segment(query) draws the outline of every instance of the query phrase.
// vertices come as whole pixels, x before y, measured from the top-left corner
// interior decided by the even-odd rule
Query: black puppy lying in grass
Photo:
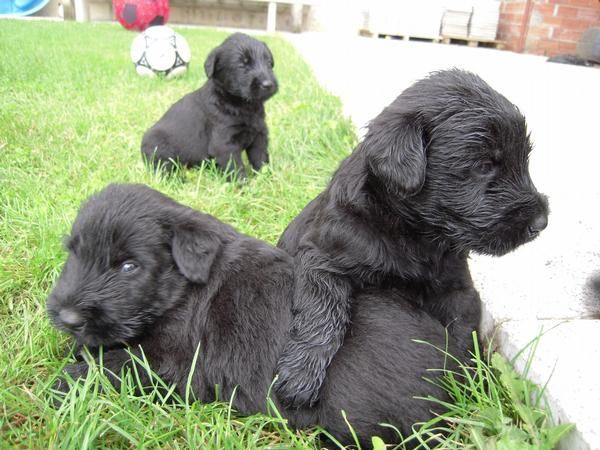
[[[221,45],[211,51],[206,60],[204,66],[208,80],[201,88],[187,95],[171,106],[159,121],[146,131],[142,140],[141,150],[145,158],[154,165],[160,165],[166,169],[171,169],[174,161],[186,166],[195,166],[208,159],[215,159],[217,166],[240,178],[246,176],[240,153],[245,149],[253,169],[258,170],[268,161],[268,131],[265,121],[264,102],[277,92],[277,81],[272,70],[274,64],[272,55],[266,44],[242,33],[235,33],[227,38]]]
[[[528,159],[531,147],[524,117],[515,106],[476,75],[458,69],[436,72],[408,88],[370,123],[367,135],[351,155],[341,163],[327,188],[292,221],[277,244],[294,256],[297,274],[293,307],[295,312],[291,336],[279,364],[276,388],[279,398],[287,404],[297,406],[316,403],[328,365],[343,342],[351,319],[351,304],[356,293],[367,287],[394,287],[402,289],[414,303],[440,321],[455,339],[467,343],[480,321],[480,298],[473,285],[467,263],[469,252],[502,255],[535,238],[547,225],[548,206],[546,198],[537,192],[528,172]],[[399,337],[404,323],[397,326]]]
[[[93,348],[104,345],[103,367],[117,375],[132,364],[128,350],[141,357],[141,349],[155,373],[184,393],[195,352],[200,349],[190,386],[195,397],[204,402],[215,401],[215,386],[219,385],[220,399],[230,400],[235,390],[233,406],[242,416],[267,411],[267,395],[275,375],[277,361],[288,338],[292,319],[293,268],[291,257],[282,250],[241,234],[215,218],[179,204],[156,191],[141,185],[111,185],[92,197],[81,208],[67,242],[68,258],[47,303],[49,317],[57,328],[74,336],[78,343]],[[441,410],[438,404],[415,398],[431,396],[447,401],[444,391],[424,378],[435,379],[439,373],[427,371],[442,368],[448,363],[443,352],[413,340],[418,339],[454,353],[464,352],[451,337],[447,340],[444,326],[405,300],[405,292],[398,290],[367,290],[354,298],[350,313],[352,320],[343,345],[329,367],[321,392],[321,402],[314,408],[287,410],[274,399],[274,403],[294,427],[303,427],[319,424],[345,444],[354,441],[341,413],[343,409],[363,445],[369,445],[371,435],[377,435],[390,443],[400,440],[396,432],[379,424],[394,424],[406,437],[414,423],[428,420]],[[75,379],[85,377],[89,369],[85,361],[66,366],[66,372]],[[71,387],[65,380],[58,380],[57,388],[66,392]],[[150,385],[150,379],[140,370],[141,383]],[[119,378],[112,377],[114,384],[119,386]]]

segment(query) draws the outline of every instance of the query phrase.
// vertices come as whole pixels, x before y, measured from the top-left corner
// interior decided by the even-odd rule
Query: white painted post
[[[89,21],[89,9],[88,0],[74,0],[75,18],[76,22],[85,22]]]
[[[303,3],[294,2],[291,7],[292,17],[292,27],[294,32],[298,33],[302,31],[303,13]]]
[[[267,22],[267,32],[270,33],[274,33],[276,29],[277,8],[277,4],[275,1],[271,1],[268,5]]]

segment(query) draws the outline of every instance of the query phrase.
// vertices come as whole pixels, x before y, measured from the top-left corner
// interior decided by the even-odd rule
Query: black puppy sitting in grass
[[[292,318],[293,260],[285,251],[243,235],[211,216],[192,210],[143,185],[112,185],[95,195],[82,206],[67,241],[68,258],[47,303],[49,317],[56,327],[74,336],[78,343],[91,347],[104,346],[103,366],[115,375],[111,379],[118,387],[121,373],[133,365],[128,350],[139,356],[142,349],[152,369],[183,396],[192,369],[191,390],[196,399],[205,402],[214,401],[217,384],[221,400],[233,400],[233,408],[242,415],[267,412],[267,395],[276,372],[277,360],[288,338]],[[354,442],[341,410],[345,411],[364,448],[369,447],[371,435],[379,435],[389,444],[400,440],[395,430],[379,425],[385,423],[395,426],[406,436],[410,434],[412,424],[428,420],[441,411],[440,404],[416,398],[431,396],[448,402],[447,393],[431,382],[441,373],[428,371],[453,366],[443,353],[444,348],[457,355],[465,352],[451,336],[447,342],[444,326],[410,304],[402,290],[370,290],[355,297],[350,312],[352,323],[343,345],[330,365],[318,408],[286,409],[273,399],[282,414],[296,427],[322,425],[344,444]],[[87,376],[88,366],[84,361],[66,366],[66,372],[76,379]],[[138,373],[143,386],[152,385],[146,373],[140,366]],[[61,379],[56,387],[65,392],[71,386]],[[191,367],[197,349],[199,353],[196,366]],[[420,339],[432,345],[417,343],[412,339]]]
[[[169,108],[162,118],[144,133],[141,148],[143,155],[151,164],[161,166],[168,170],[177,162],[188,167],[197,165],[206,160],[214,158],[218,167],[229,172],[231,177],[243,178],[246,174],[240,152],[246,150],[251,166],[258,171],[268,160],[268,131],[265,121],[264,102],[277,92],[278,84],[272,69],[274,64],[272,55],[266,44],[242,33],[235,33],[227,38],[221,45],[211,51],[206,60],[204,66],[208,80],[201,88],[185,96]]]
[[[295,314],[291,337],[279,363],[277,393],[285,404],[297,406],[315,403],[331,360],[342,344],[350,321],[351,304],[356,293],[367,287],[396,287],[406,291],[413,302],[447,327],[450,334],[461,342],[468,342],[479,323],[481,309],[479,296],[472,283],[467,261],[470,251],[486,254],[502,255],[535,238],[547,225],[548,206],[546,198],[537,192],[528,172],[528,159],[531,147],[524,117],[514,105],[474,74],[455,69],[437,72],[408,88],[370,123],[366,137],[348,158],[341,163],[325,191],[312,201],[290,224],[277,244],[295,257],[296,281],[293,307]]]

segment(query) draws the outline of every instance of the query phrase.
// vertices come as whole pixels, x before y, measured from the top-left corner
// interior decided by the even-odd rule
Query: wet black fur
[[[586,302],[585,302],[587,311],[586,314],[586,318],[600,320],[600,272],[597,272],[588,279],[586,283],[591,295],[586,296]]]
[[[277,245],[295,257],[296,279],[292,336],[279,363],[278,395],[287,405],[315,404],[329,363],[342,343],[350,320],[351,298],[364,287],[394,287],[410,293],[411,301],[439,320],[459,342],[467,342],[480,320],[480,298],[473,286],[467,262],[470,251],[500,256],[533,239],[546,226],[548,210],[546,198],[536,191],[528,172],[528,158],[531,148],[524,117],[514,105],[474,74],[459,70],[448,70],[435,73],[408,88],[370,123],[366,136],[351,155],[342,162],[325,191],[305,207],[284,232]]]
[[[574,54],[560,54],[554,56],[547,59],[547,62],[567,64],[582,66],[590,67],[594,64],[590,61],[586,60]]]
[[[241,156],[241,151],[246,150],[250,163],[254,170],[259,170],[269,160],[268,149],[268,131],[265,121],[264,102],[277,92],[277,81],[273,72],[273,57],[266,44],[242,33],[235,33],[210,52],[204,65],[208,80],[201,88],[187,95],[171,106],[159,121],[146,131],[142,140],[141,150],[145,159],[155,165],[159,163],[168,170],[173,167],[173,161],[177,161],[185,166],[195,166],[208,159],[215,159],[217,166],[239,177],[245,177],[245,171]]]
[[[219,385],[220,399],[229,400],[235,387],[234,408],[243,415],[267,411],[267,393],[275,374],[277,360],[288,336],[292,318],[291,305],[294,279],[292,258],[282,250],[238,233],[231,227],[208,215],[192,210],[143,185],[111,185],[92,197],[81,208],[67,242],[68,258],[47,303],[49,317],[56,327],[74,336],[78,343],[92,347],[104,345],[103,366],[116,374],[132,364],[126,348],[139,355],[142,348],[152,368],[167,382],[175,383],[180,393],[184,390],[194,354],[199,345],[199,357],[191,384],[194,395],[203,402],[215,401],[215,384]],[[331,363],[321,391],[321,401],[315,409],[285,409],[274,400],[293,426],[302,427],[319,424],[345,443],[353,441],[340,411],[344,410],[364,445],[369,448],[370,435],[377,434],[389,442],[397,441],[396,433],[379,423],[392,423],[407,436],[413,423],[431,418],[440,406],[414,397],[431,395],[447,401],[444,391],[422,378],[434,379],[436,374],[427,370],[444,367],[444,354],[428,345],[416,343],[411,339],[420,339],[445,349],[445,330],[440,324],[405,300],[406,293],[401,290],[373,291],[365,291],[351,303],[352,324],[347,333],[344,344]],[[65,367],[73,379],[85,376],[89,367],[82,361]],[[461,353],[457,341],[449,338],[449,351]],[[60,379],[56,387],[66,390],[69,385]],[[141,369],[142,383],[149,383]]]

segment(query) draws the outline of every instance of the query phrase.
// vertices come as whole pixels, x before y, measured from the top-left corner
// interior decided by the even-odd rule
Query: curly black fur
[[[227,38],[221,45],[211,51],[204,64],[208,80],[201,88],[187,95],[171,106],[159,121],[146,131],[142,140],[141,149],[144,157],[155,165],[159,163],[167,169],[173,168],[173,161],[177,161],[186,166],[195,166],[208,159],[214,159],[220,168],[230,170],[230,175],[245,177],[245,171],[240,153],[246,149],[250,163],[255,170],[259,170],[268,160],[268,131],[265,121],[264,102],[277,92],[277,81],[273,72],[273,57],[266,44],[242,33],[235,33]]]
[[[243,415],[267,411],[267,393],[275,375],[276,363],[288,337],[292,318],[291,305],[294,279],[292,258],[282,250],[238,233],[231,227],[210,216],[190,209],[147,187],[140,185],[111,185],[89,199],[81,208],[67,242],[68,258],[47,303],[49,317],[57,328],[74,336],[77,342],[91,347],[104,346],[103,365],[116,375],[133,364],[126,348],[139,355],[142,348],[154,371],[182,392],[185,388],[195,351],[201,349],[191,384],[194,396],[205,403],[215,400],[216,384],[222,399],[229,400],[237,386],[233,402],[234,408]],[[274,399],[283,414],[296,428],[320,424],[346,444],[353,440],[341,413],[342,409],[367,448],[372,434],[380,435],[389,443],[399,440],[395,432],[378,424],[393,424],[406,435],[413,423],[427,420],[440,411],[440,406],[414,397],[431,395],[447,401],[445,392],[424,379],[437,377],[429,369],[442,368],[445,364],[443,352],[412,340],[421,339],[441,348],[446,348],[445,330],[439,323],[407,301],[403,290],[369,290],[356,297],[351,309],[352,324],[340,349],[329,367],[321,392],[322,401],[313,409],[285,409]],[[66,367],[66,371],[74,378],[84,377],[89,369],[86,363],[82,360]],[[450,352],[463,353],[456,340],[448,338]],[[67,390],[69,384],[60,379],[56,387]],[[141,382],[150,384],[140,369]]]
[[[473,286],[467,263],[469,251],[499,256],[534,238],[546,227],[548,211],[546,198],[537,192],[528,173],[528,158],[531,148],[524,117],[514,105],[474,74],[455,69],[435,73],[408,88],[370,123],[366,137],[349,157],[342,162],[325,191],[312,201],[287,228],[277,244],[296,258],[296,284],[294,298],[294,318],[291,338],[279,362],[278,395],[285,404],[297,406],[315,403],[329,363],[342,343],[350,320],[351,298],[364,287],[396,287],[410,293],[411,300],[440,321],[460,342],[467,342],[480,320],[480,298]]]

